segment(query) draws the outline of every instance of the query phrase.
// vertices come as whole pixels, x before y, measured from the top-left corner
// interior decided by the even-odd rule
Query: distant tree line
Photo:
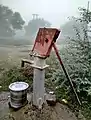
[[[51,23],[47,21],[42,18],[37,18],[39,17],[35,18],[29,21],[28,25],[25,26],[26,36],[34,36],[40,27],[50,27],[51,25]]]
[[[25,22],[21,16],[19,12],[13,12],[11,8],[10,10],[10,8],[6,6],[0,5],[0,37],[11,37],[15,35],[17,30],[22,30],[23,27],[25,30],[25,36],[30,36],[28,37],[35,35],[35,34],[39,28],[40,27],[50,27],[51,24],[47,21],[43,19],[38,17],[34,18],[33,19],[29,21],[28,25],[24,26]]]

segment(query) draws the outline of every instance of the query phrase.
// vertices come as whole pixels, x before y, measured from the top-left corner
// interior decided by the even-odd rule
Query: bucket
[[[9,85],[10,93],[10,106],[14,108],[19,108],[25,105],[26,105],[27,101],[27,90],[29,86],[27,83],[23,82],[15,82]]]

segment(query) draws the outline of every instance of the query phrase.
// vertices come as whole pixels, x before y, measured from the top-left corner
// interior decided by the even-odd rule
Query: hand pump
[[[60,33],[61,32],[57,29],[53,28],[40,28],[35,41],[31,54],[33,57],[34,55],[34,64],[30,65],[33,67],[34,67],[34,72],[33,87],[33,104],[39,107],[40,105],[41,107],[44,102],[44,86],[45,72],[45,68],[49,66],[47,64],[46,66],[45,60],[48,56],[49,57],[53,47],[55,51],[58,59],[66,76],[66,77],[70,84],[74,93],[79,104],[81,105],[81,103],[78,96],[76,91],[71,80],[69,75],[68,74],[59,54],[57,48],[55,44],[56,40],[58,37]]]

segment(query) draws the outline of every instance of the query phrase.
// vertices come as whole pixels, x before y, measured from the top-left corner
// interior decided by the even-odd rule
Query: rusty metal
[[[74,93],[79,104],[80,106],[81,104],[81,103],[78,96],[73,84],[71,79],[63,63],[59,54],[56,46],[54,42],[53,44],[53,47],[55,51],[61,66],[62,66],[62,68],[68,81],[69,81],[70,85],[71,86]]]
[[[52,44],[54,40],[55,43],[57,36],[58,38],[58,36],[60,32],[59,30],[51,28],[40,28],[36,38],[35,43],[33,47],[32,52],[36,53],[42,56],[47,56],[45,57],[49,56],[52,49]]]

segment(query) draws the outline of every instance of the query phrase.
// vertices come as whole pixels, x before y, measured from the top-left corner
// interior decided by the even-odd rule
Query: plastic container
[[[11,107],[15,108],[19,108],[25,105],[26,105],[27,101],[27,90],[29,86],[27,83],[23,82],[15,82],[9,85],[10,93],[10,103]]]

